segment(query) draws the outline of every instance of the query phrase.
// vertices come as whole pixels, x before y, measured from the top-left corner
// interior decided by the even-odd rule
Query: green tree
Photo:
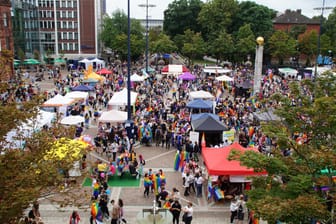
[[[335,100],[336,96],[336,77],[330,74],[314,80],[305,80],[301,83],[293,82],[289,85],[291,98],[277,93],[271,98],[272,102],[279,105],[275,113],[281,117],[281,121],[271,121],[261,124],[261,129],[263,133],[273,139],[276,144],[272,151],[272,156],[250,151],[243,155],[235,152],[230,155],[231,159],[239,159],[245,166],[252,167],[257,170],[266,170],[268,175],[253,178],[253,188],[248,193],[248,207],[254,211],[256,215],[271,223],[279,221],[291,224],[297,223],[308,224],[313,219],[321,220],[328,219],[332,213],[327,210],[325,193],[321,191],[321,187],[329,185],[331,194],[335,192],[335,185],[332,179],[332,171],[336,171],[336,143],[335,139],[336,123],[336,117],[332,115],[336,108]],[[284,151],[290,151],[290,155],[284,156]],[[291,105],[292,100],[297,102],[296,106]],[[322,170],[328,170],[327,174],[323,174]]]
[[[200,27],[197,21],[197,18],[203,4],[202,0],[175,0],[168,5],[168,9],[164,11],[164,21],[163,28],[164,32],[173,38],[179,34],[183,34],[185,30],[189,29],[197,32],[201,32]]]
[[[112,17],[107,16],[103,18],[102,30],[100,34],[100,38],[106,47],[109,47],[123,59],[127,59],[127,35],[128,19],[126,14],[123,11],[117,10],[112,14]],[[131,42],[131,56],[133,60],[137,59],[143,53],[145,49],[145,45],[144,34],[145,31],[138,20],[131,19],[131,34],[130,38]]]
[[[160,53],[169,53],[174,52],[178,49],[177,48],[173,41],[171,40],[169,36],[163,33],[162,33],[158,36],[157,40],[152,42],[150,46],[151,52]]]
[[[208,54],[212,54],[217,60],[217,63],[225,59],[227,60],[232,58],[229,57],[232,56],[233,53],[235,49],[232,35],[228,34],[224,29],[223,31],[221,31],[215,39],[212,39],[208,41]]]
[[[237,32],[240,28],[246,24],[250,24],[251,29],[253,33],[257,36],[262,36],[267,39],[273,31],[273,25],[272,21],[276,16],[276,12],[269,8],[251,1],[240,1],[239,6],[238,13],[234,14],[233,19],[232,25],[229,32]]]
[[[305,25],[294,25],[296,26],[292,26],[290,31],[290,35],[295,39],[298,39],[299,35],[300,35],[306,32],[307,28],[307,26]]]
[[[296,54],[296,41],[285,32],[283,31],[275,31],[271,37],[268,43],[269,44],[270,52],[271,56],[277,58],[279,62],[279,64],[283,64],[283,60],[286,58]]]
[[[224,30],[224,31],[228,32],[228,28],[232,25],[233,17],[238,11],[238,0],[213,0],[209,1],[203,5],[198,17],[198,21],[202,28],[202,31],[206,40],[214,38],[210,36],[218,36],[218,32],[219,33]]]
[[[205,50],[205,44],[203,39],[200,33],[194,33],[196,32],[190,30],[186,30],[184,33],[184,38],[183,36],[184,42],[183,46],[181,50],[182,54],[188,57],[188,64],[191,65],[192,65],[194,59],[201,57],[204,54]]]
[[[18,104],[14,99],[18,86],[5,82],[11,75],[11,68],[13,60],[13,56],[11,52],[3,50],[0,57],[0,65],[2,69],[0,75],[0,79],[4,81],[0,83],[0,94],[6,93],[7,98],[3,99],[0,108],[1,117],[0,118],[0,180],[1,184],[0,193],[1,197],[0,210],[0,223],[17,223],[19,218],[22,217],[24,210],[28,208],[30,203],[38,199],[42,193],[59,192],[64,184],[64,176],[60,174],[59,170],[66,171],[73,165],[73,162],[80,159],[86,147],[82,145],[79,141],[74,142],[68,139],[74,137],[74,128],[66,128],[56,123],[51,128],[38,132],[35,131],[31,136],[27,136],[22,133],[27,131],[22,129],[22,123],[30,120],[32,130],[37,121],[35,119],[38,105],[43,102],[42,97],[38,96],[29,101]],[[25,141],[25,146],[23,150],[14,144],[6,140],[7,134],[13,130],[17,130],[16,134],[13,138]],[[59,142],[54,142],[57,137]],[[60,155],[66,155],[61,158]]]
[[[309,31],[311,32],[306,32],[303,34],[299,36],[298,43],[299,48],[301,53],[306,55],[307,59],[306,65],[310,64],[311,61],[313,56],[317,57],[316,56],[317,52],[317,45],[318,35],[316,31]]]
[[[236,38],[236,47],[235,45],[236,53],[237,55],[239,60],[243,60],[246,59],[246,56],[254,53],[256,44],[255,40],[256,40],[255,36],[252,31],[251,28],[250,24],[247,24],[239,28]]]
[[[336,8],[334,8],[332,12],[329,14],[328,18],[323,25],[325,32],[326,35],[328,35],[331,41],[331,43],[330,47],[333,52],[336,52]]]

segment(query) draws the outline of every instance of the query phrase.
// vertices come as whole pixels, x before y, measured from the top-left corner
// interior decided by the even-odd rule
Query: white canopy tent
[[[278,69],[281,74],[286,78],[289,76],[295,76],[299,73],[298,72],[296,69],[288,68],[280,68]]]
[[[91,60],[89,60],[92,64],[96,63],[94,64],[97,65],[92,67],[99,68],[97,67],[104,68],[105,66],[105,61],[98,59],[99,58],[95,58]]]
[[[49,99],[41,105],[44,107],[58,107],[65,106],[69,105],[74,102],[74,99],[68,98],[63,96],[59,94],[58,94],[53,97]]]
[[[90,60],[86,58],[84,59],[79,61],[79,63],[86,65],[84,66],[86,70],[87,69],[88,69],[89,66],[94,64],[93,63],[91,60]]]
[[[215,97],[210,93],[203,90],[199,90],[201,91],[194,91],[189,93],[190,98],[195,99],[214,99]]]
[[[133,82],[142,82],[146,79],[142,76],[139,76],[139,75],[135,73],[136,74],[134,74],[130,76],[130,80]]]
[[[118,123],[125,122],[127,119],[127,112],[116,110],[109,110],[111,111],[106,111],[102,112],[101,116],[98,119],[99,122],[101,122],[108,123],[106,122],[113,123]]]
[[[83,100],[87,99],[89,94],[87,93],[89,92],[76,91],[72,91],[74,92],[70,92],[65,95],[66,98],[75,99],[85,99]]]
[[[83,122],[84,122],[84,117],[79,115],[69,115],[71,116],[64,117],[60,122],[61,124],[68,125],[77,125]]]
[[[41,130],[43,126],[47,126],[50,127],[52,123],[55,119],[56,117],[56,113],[44,111],[40,109],[36,117],[31,119],[26,122],[21,124],[21,125],[7,133],[6,137],[5,138],[7,142],[8,143],[6,147],[8,148],[12,147],[17,148],[23,148],[24,144],[24,138],[30,137],[34,132],[37,132]]]
[[[117,106],[126,106],[128,102],[127,101],[127,88],[124,88],[123,90],[119,92],[115,92],[111,99],[109,100],[108,105]],[[131,97],[131,105],[134,105],[136,101],[138,94],[135,92],[131,91],[130,93]]]
[[[215,74],[223,74],[232,72],[232,70],[231,69],[227,69],[217,66],[207,66],[209,67],[205,67],[203,70],[204,73]]]
[[[219,81],[223,81],[228,82],[235,80],[234,79],[226,75],[222,75],[215,78],[215,79]]]

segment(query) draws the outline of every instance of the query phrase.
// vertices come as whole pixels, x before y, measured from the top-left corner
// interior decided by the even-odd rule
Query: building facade
[[[30,57],[38,51],[41,59],[46,58],[56,58],[61,57],[70,58],[74,58],[90,56],[99,56],[98,34],[104,12],[105,0],[13,0],[13,21],[15,21],[14,29],[17,37],[15,50],[18,52],[20,48],[25,50],[26,56]]]
[[[10,0],[0,0],[0,52],[5,49],[11,51],[15,50],[14,49],[14,45],[12,28],[11,15],[11,4]]]
[[[273,24],[274,29],[277,30],[281,30],[287,32],[291,32],[292,28],[297,27],[299,26],[304,27],[305,31],[308,32],[314,30],[318,32],[319,34],[320,25],[320,21],[316,19],[312,19],[305,16],[301,14],[301,10],[300,9],[292,11],[292,10],[287,9],[284,14],[282,14],[274,19]]]

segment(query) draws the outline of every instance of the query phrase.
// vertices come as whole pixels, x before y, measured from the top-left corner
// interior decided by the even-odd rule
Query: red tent
[[[202,151],[203,158],[207,168],[209,175],[225,175],[244,176],[263,175],[267,174],[266,172],[256,173],[253,169],[240,165],[240,161],[228,161],[228,157],[232,149],[238,150],[243,152],[248,150],[252,150],[257,151],[257,149],[253,148],[250,149],[242,147],[239,143],[236,142],[231,145],[221,148],[203,148]]]
[[[95,73],[98,73],[96,74],[103,75],[112,74],[112,71],[105,69],[107,68],[103,68]]]
[[[163,73],[172,73],[181,74],[187,72],[189,72],[188,68],[186,66],[182,65],[168,65],[164,67],[163,67],[161,71]]]

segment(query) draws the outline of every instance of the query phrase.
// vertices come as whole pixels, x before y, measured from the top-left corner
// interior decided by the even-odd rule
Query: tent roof
[[[235,160],[230,161],[227,159],[232,149],[238,150],[244,152],[248,150],[258,151],[254,148],[246,148],[242,147],[239,143],[236,142],[231,145],[221,148],[206,148],[202,149],[202,155],[208,171],[209,175],[241,175],[248,176],[259,175],[263,175],[268,174],[265,172],[257,173],[252,169],[241,165],[239,161],[233,161]]]
[[[217,120],[219,120],[219,116],[215,114],[209,113],[201,113],[197,114],[191,114],[191,121],[200,119],[210,116]]]
[[[185,72],[179,76],[178,79],[187,80],[195,80],[196,78],[197,77],[189,72]]]
[[[98,73],[96,74],[103,75],[112,74],[112,71],[105,68],[103,68],[95,73]]]
[[[213,105],[213,102],[209,100],[196,99],[194,100],[193,100],[188,103],[187,103],[186,107],[190,108],[201,109],[212,109]]]
[[[53,97],[49,99],[45,102],[42,105],[42,106],[47,107],[55,107],[67,105],[71,104],[74,100],[70,98],[65,97],[59,94],[58,94]]]
[[[269,111],[264,111],[254,112],[253,115],[257,120],[262,121],[280,121],[281,119],[280,117],[275,114],[274,114],[273,110],[267,110]]]
[[[81,85],[71,88],[72,91],[94,91],[94,87],[93,86],[85,85]]]
[[[108,105],[127,105],[127,88],[124,88],[123,90],[119,92],[115,92],[111,99],[109,100]],[[135,92],[131,91],[130,93],[131,97],[131,105],[134,105],[135,102],[138,94]]]
[[[145,80],[145,78],[144,77],[139,75],[135,73],[134,74],[130,76],[130,80],[134,82],[141,82]]]
[[[72,91],[74,92],[70,92],[65,95],[66,98],[77,99],[86,99],[88,97],[88,93],[87,92],[79,91]]]
[[[202,99],[212,99],[215,97],[212,94],[203,90],[199,90],[201,91],[194,91],[189,93],[189,96],[193,99],[201,98]]]
[[[215,79],[219,81],[228,81],[226,82],[234,81],[234,79],[226,75],[222,75],[215,78]]]
[[[180,74],[186,72],[188,72],[189,71],[186,66],[182,65],[172,64],[170,64],[162,68],[161,72],[164,74]]]
[[[101,116],[98,119],[99,122],[111,122],[109,123],[118,122],[125,122],[127,119],[127,112],[115,110],[109,110],[111,111],[106,111],[102,112]]]
[[[213,132],[219,132],[224,131],[229,129],[223,124],[223,123],[211,116],[206,116],[206,117],[191,121],[191,124],[194,131]]]

